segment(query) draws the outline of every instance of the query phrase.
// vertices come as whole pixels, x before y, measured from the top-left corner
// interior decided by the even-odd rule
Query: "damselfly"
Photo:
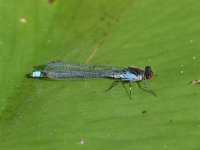
[[[57,61],[53,61],[44,66],[43,69],[39,71],[35,71],[28,75],[33,78],[46,78],[57,79],[61,79],[76,78],[74,79],[81,78],[111,78],[116,79],[106,91],[110,90],[111,89],[119,83],[122,83],[124,86],[124,83],[129,83],[129,96],[131,100],[132,94],[132,87],[131,83],[134,82],[138,83],[139,88],[153,94],[155,96],[157,96],[154,91],[147,89],[146,82],[146,80],[150,80],[153,76],[153,72],[150,66],[146,66],[144,70],[138,68],[132,67],[123,68],[121,67],[104,66],[85,64],[75,63],[71,62]],[[143,81],[144,83],[144,87],[143,89],[140,85],[140,81],[144,80]]]

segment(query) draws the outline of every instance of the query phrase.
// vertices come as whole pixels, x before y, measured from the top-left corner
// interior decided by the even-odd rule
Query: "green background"
[[[200,0],[123,0],[84,0],[0,0],[0,87],[0,150],[13,149],[19,150],[26,149],[90,149],[94,150],[98,149],[149,150],[161,149],[180,150],[194,150],[200,148],[200,89],[198,85],[190,86],[189,81],[200,78],[199,60],[200,36]],[[139,89],[134,83],[133,88],[133,99],[129,100],[128,96],[121,84],[108,92],[104,92],[113,81],[108,79],[90,80],[72,80],[58,81],[31,79],[25,78],[25,74],[32,71],[34,65],[40,65],[53,60],[61,60],[102,65],[121,66],[134,66],[142,68],[149,64],[158,76],[147,83],[148,87],[155,90],[158,97],[152,95]]]

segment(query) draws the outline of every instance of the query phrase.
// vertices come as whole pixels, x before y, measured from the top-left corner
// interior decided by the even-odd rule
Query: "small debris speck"
[[[180,73],[183,74],[183,70],[181,70]]]
[[[79,142],[79,144],[84,145],[82,144],[86,144],[85,143],[83,139],[82,138]]]
[[[21,18],[20,21],[22,23],[27,23],[27,19],[25,18]]]
[[[192,80],[190,83],[190,85],[200,84],[200,79],[198,80]]]
[[[191,43],[195,42],[191,39],[190,42]]]
[[[195,55],[194,57],[193,55],[193,59],[196,59]]]

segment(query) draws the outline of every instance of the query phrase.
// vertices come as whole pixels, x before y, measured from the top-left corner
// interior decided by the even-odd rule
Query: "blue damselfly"
[[[61,79],[76,78],[74,79],[81,78],[111,78],[116,79],[106,91],[110,90],[111,89],[119,83],[129,83],[129,96],[131,100],[132,92],[131,93],[132,89],[131,82],[135,82],[138,84],[139,88],[146,91],[151,93],[155,96],[157,96],[154,91],[147,89],[146,82],[146,80],[150,80],[153,76],[153,72],[150,66],[146,66],[144,70],[138,68],[132,67],[128,67],[124,68],[120,67],[104,66],[85,64],[83,64],[71,62],[57,61],[53,61],[43,66],[43,70],[31,72],[33,73],[29,74],[29,76],[33,78],[46,78],[57,79]],[[144,88],[140,86],[140,81],[144,81]]]

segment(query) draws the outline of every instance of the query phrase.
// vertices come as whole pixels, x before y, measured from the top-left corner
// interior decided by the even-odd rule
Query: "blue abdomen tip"
[[[41,77],[41,72],[39,71],[35,71],[31,73],[33,74],[31,75],[33,78],[36,77]]]

